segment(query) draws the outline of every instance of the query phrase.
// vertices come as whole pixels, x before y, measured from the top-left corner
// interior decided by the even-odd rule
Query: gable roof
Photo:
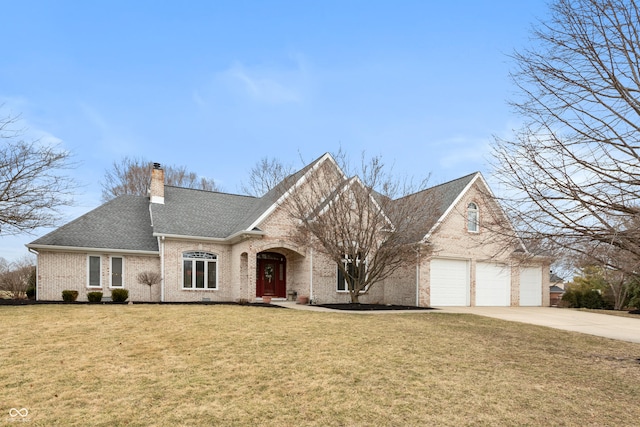
[[[416,239],[419,240],[428,237],[450,212],[458,201],[475,180],[480,176],[480,172],[476,172],[457,179],[425,189],[421,191],[404,197],[398,200],[398,202],[411,198],[413,202],[417,198],[424,201],[424,206],[428,206],[417,219],[421,225],[418,229]]]
[[[288,176],[261,198],[260,202],[250,216],[246,218],[245,229],[252,229],[256,227],[284,201],[289,196],[290,192],[305,181],[313,171],[320,167],[326,161],[330,161],[344,177],[344,173],[340,169],[333,158],[328,152],[321,156],[295,173]]]
[[[34,241],[27,246],[31,248],[56,247],[103,249],[138,252],[158,252],[158,246],[157,239],[153,237],[149,209],[149,198],[142,196],[125,195],[120,196]]]
[[[281,200],[293,188],[306,178],[307,173],[326,160],[332,159],[327,153],[283,180],[275,187],[260,198],[249,196],[169,186],[164,187],[164,204],[149,202],[149,197],[128,195],[117,197],[71,222],[28,244],[33,249],[53,247],[61,248],[108,249],[115,251],[146,252],[158,253],[157,236],[165,236],[228,241],[238,234],[263,234],[257,227],[278,205]]]
[[[325,153],[298,171],[290,175],[261,197],[257,197],[169,186],[165,186],[164,204],[150,202],[147,196],[120,196],[67,224],[34,241],[27,246],[34,249],[46,247],[109,249],[116,251],[149,252],[158,253],[157,236],[178,237],[231,242],[237,236],[248,234],[261,235],[260,225],[289,195],[296,188],[302,184],[325,162],[330,161],[344,178],[343,186],[351,185],[356,178],[348,179],[329,153]],[[463,195],[477,179],[484,181],[479,171],[465,176],[401,198],[425,198],[424,206],[432,206],[421,213],[419,235],[414,236],[416,240],[426,239],[446,217]],[[322,209],[325,202],[319,203],[318,210]],[[375,194],[374,202],[382,195]],[[339,192],[345,188],[335,188]]]

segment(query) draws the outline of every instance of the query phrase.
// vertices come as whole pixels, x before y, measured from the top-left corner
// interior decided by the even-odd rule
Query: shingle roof
[[[418,198],[425,201],[421,204],[426,208],[422,211],[422,215],[419,219],[421,226],[418,232],[423,238],[441,218],[464,190],[478,174],[478,171],[460,178],[428,188],[424,190],[410,195],[398,200],[399,203],[404,199],[413,199]]]
[[[165,188],[164,204],[151,203],[151,208],[153,223],[153,232],[159,234],[206,237],[211,238],[226,238],[236,232],[243,230],[241,225],[248,212],[253,212],[255,205],[261,200],[254,197],[167,186]]]
[[[113,249],[143,251],[158,251],[157,239],[153,237],[149,209],[149,198],[141,196],[124,195],[116,198],[65,225],[30,243],[29,246],[58,246]]]
[[[550,288],[550,293],[565,293],[565,290],[555,285],[551,285]]]
[[[312,168],[317,164],[327,155],[327,152],[298,171],[286,177],[277,185],[261,197],[254,205],[252,210],[248,211],[239,225],[240,230],[247,230],[253,224],[266,212],[285,194]]]
[[[165,186],[164,204],[149,203],[149,198],[144,196],[121,196],[32,242],[28,247],[53,246],[114,249],[138,251],[158,251],[156,235],[170,235],[225,239],[259,225],[258,220],[269,213],[283,194],[289,190],[312,168],[329,155],[325,154],[287,178],[260,198],[248,196],[176,187]],[[430,201],[437,200],[436,206],[426,211],[421,219],[421,238],[430,230],[478,173],[474,173],[452,181],[432,187],[407,197],[414,198],[418,197]]]

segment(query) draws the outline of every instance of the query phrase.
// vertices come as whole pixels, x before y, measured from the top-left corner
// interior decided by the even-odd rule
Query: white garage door
[[[441,259],[432,259],[430,266],[430,302],[431,306],[469,306],[469,270],[467,261],[463,260]]]
[[[510,292],[511,276],[510,267],[499,264],[478,262],[476,265],[476,306],[510,306]]]
[[[534,268],[534,267],[521,269],[520,278],[520,300],[519,302],[520,306],[542,306],[542,271],[541,267]]]

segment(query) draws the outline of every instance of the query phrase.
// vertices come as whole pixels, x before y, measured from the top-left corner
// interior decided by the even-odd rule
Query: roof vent
[[[153,165],[153,169],[161,169],[161,164],[156,162],[154,162]]]

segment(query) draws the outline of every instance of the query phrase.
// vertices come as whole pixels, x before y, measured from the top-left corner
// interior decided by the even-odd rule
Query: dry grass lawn
[[[142,305],[51,305],[43,306],[0,306],[0,424],[21,418],[11,408],[28,408],[27,425],[101,426],[256,425],[295,426],[549,425],[604,426],[638,425],[640,417],[640,345],[477,316],[434,313],[372,315],[310,312],[244,306]]]

